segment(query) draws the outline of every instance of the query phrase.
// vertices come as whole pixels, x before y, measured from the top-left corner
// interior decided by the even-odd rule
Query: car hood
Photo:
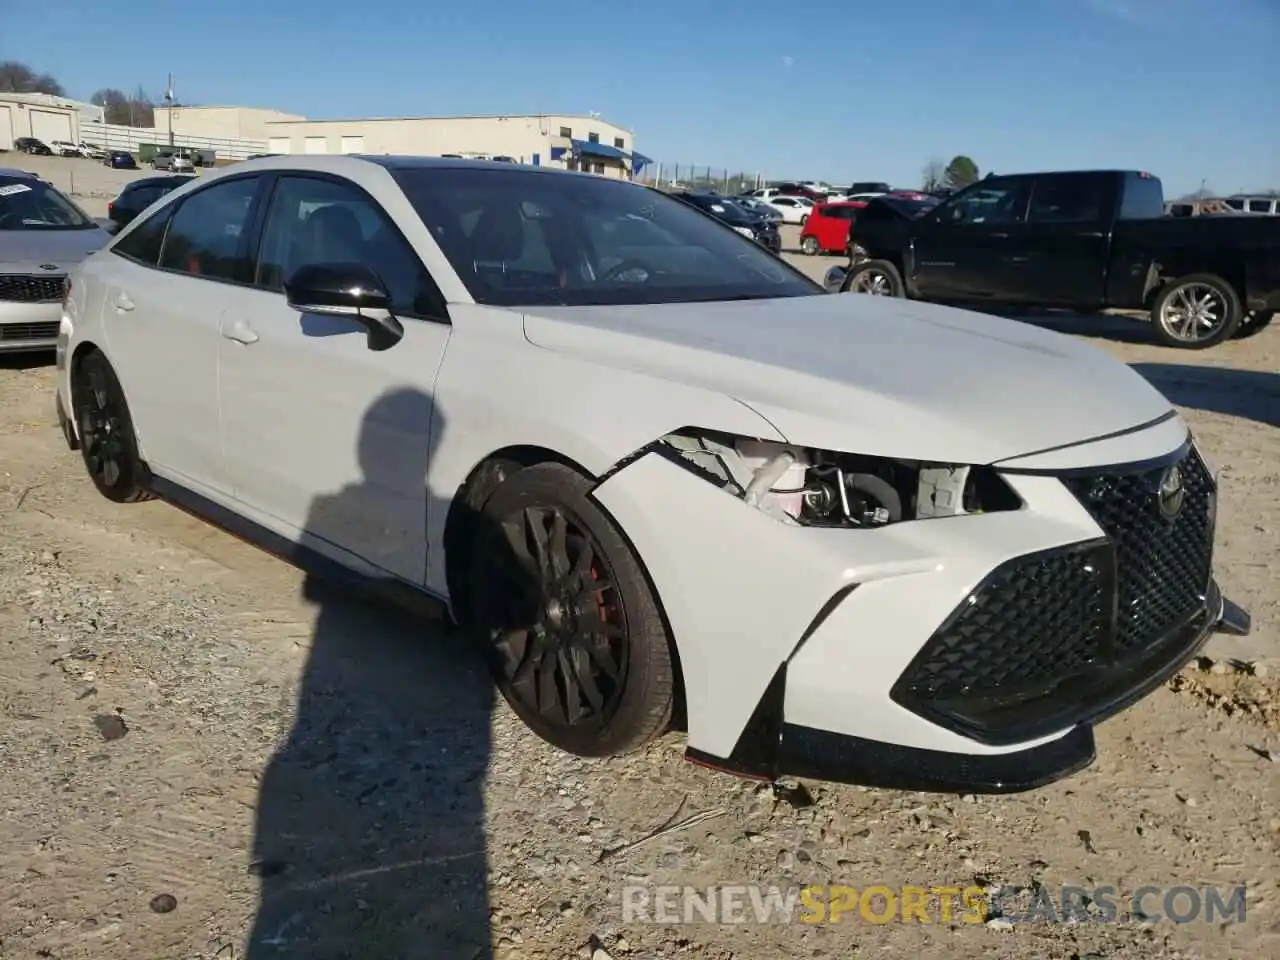
[[[526,338],[534,345],[611,366],[720,392],[750,406],[794,444],[890,457],[982,464],[1080,443],[1131,429],[1166,415],[1171,408],[1163,396],[1123,363],[1079,340],[1015,321],[914,301],[848,294],[750,301],[639,306],[533,308],[524,316]],[[715,429],[691,410],[688,425]]]
[[[60,272],[65,272],[111,241],[111,235],[99,225],[92,229],[62,230],[0,230],[0,272],[54,273],[45,266],[52,265]]]

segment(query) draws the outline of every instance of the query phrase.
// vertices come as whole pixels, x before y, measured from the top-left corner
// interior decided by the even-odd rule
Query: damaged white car
[[[689,759],[752,776],[798,775],[917,789],[987,791],[1029,789],[1080,769],[1094,758],[1093,724],[1144,695],[1186,662],[1213,629],[1248,631],[1248,615],[1223,599],[1211,573],[1216,481],[1168,401],[1124,365],[1076,340],[1002,319],[909,301],[832,295],[715,219],[650,189],[593,176],[473,161],[380,157],[283,157],[249,161],[174,191],[141,216],[75,274],[63,311],[57,408],[99,491],[117,502],[159,495],[292,557],[402,592],[439,598],[477,638],[509,703],[539,736],[578,755],[609,755],[637,748],[674,724],[686,729]]]

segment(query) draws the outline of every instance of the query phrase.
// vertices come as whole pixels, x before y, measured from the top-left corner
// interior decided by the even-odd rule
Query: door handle
[[[120,313],[131,311],[135,309],[135,304],[125,292],[121,291],[116,294],[113,303],[115,310]]]
[[[251,344],[256,342],[260,339],[246,320],[239,320],[223,329],[223,337],[244,344]]]

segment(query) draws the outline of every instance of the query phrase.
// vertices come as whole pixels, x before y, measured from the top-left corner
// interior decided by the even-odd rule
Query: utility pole
[[[173,94],[173,80],[171,72],[168,77],[165,95],[165,99],[167,104],[168,128],[168,143],[171,148],[174,144],[173,119],[172,114],[174,97]]]

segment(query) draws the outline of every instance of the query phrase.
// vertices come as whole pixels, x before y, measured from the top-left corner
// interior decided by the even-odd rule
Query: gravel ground
[[[0,958],[438,958],[701,957],[1140,958],[1280,956],[1280,765],[1280,688],[1275,657],[1280,611],[1273,570],[1280,559],[1280,329],[1199,355],[1154,347],[1141,324],[1114,317],[1032,318],[1095,341],[1135,365],[1180,404],[1223,476],[1217,567],[1226,591],[1254,613],[1255,635],[1246,641],[1215,640],[1210,656],[1101,729],[1097,764],[1067,781],[1022,796],[961,798],[806,783],[807,791],[775,792],[684,763],[676,734],[627,759],[584,762],[539,743],[498,700],[457,637],[437,625],[369,609],[308,582],[297,570],[159,502],[119,507],[97,498],[52,418],[53,369],[46,357],[0,359],[0,801]],[[1144,884],[1247,887],[1246,920],[1091,923],[869,923],[854,912],[833,924],[784,923],[658,923],[623,915],[623,887],[839,884],[856,886],[1115,886],[1122,897]],[[624,846],[701,813],[707,816],[632,849]],[[796,257],[816,275],[836,259]]]

